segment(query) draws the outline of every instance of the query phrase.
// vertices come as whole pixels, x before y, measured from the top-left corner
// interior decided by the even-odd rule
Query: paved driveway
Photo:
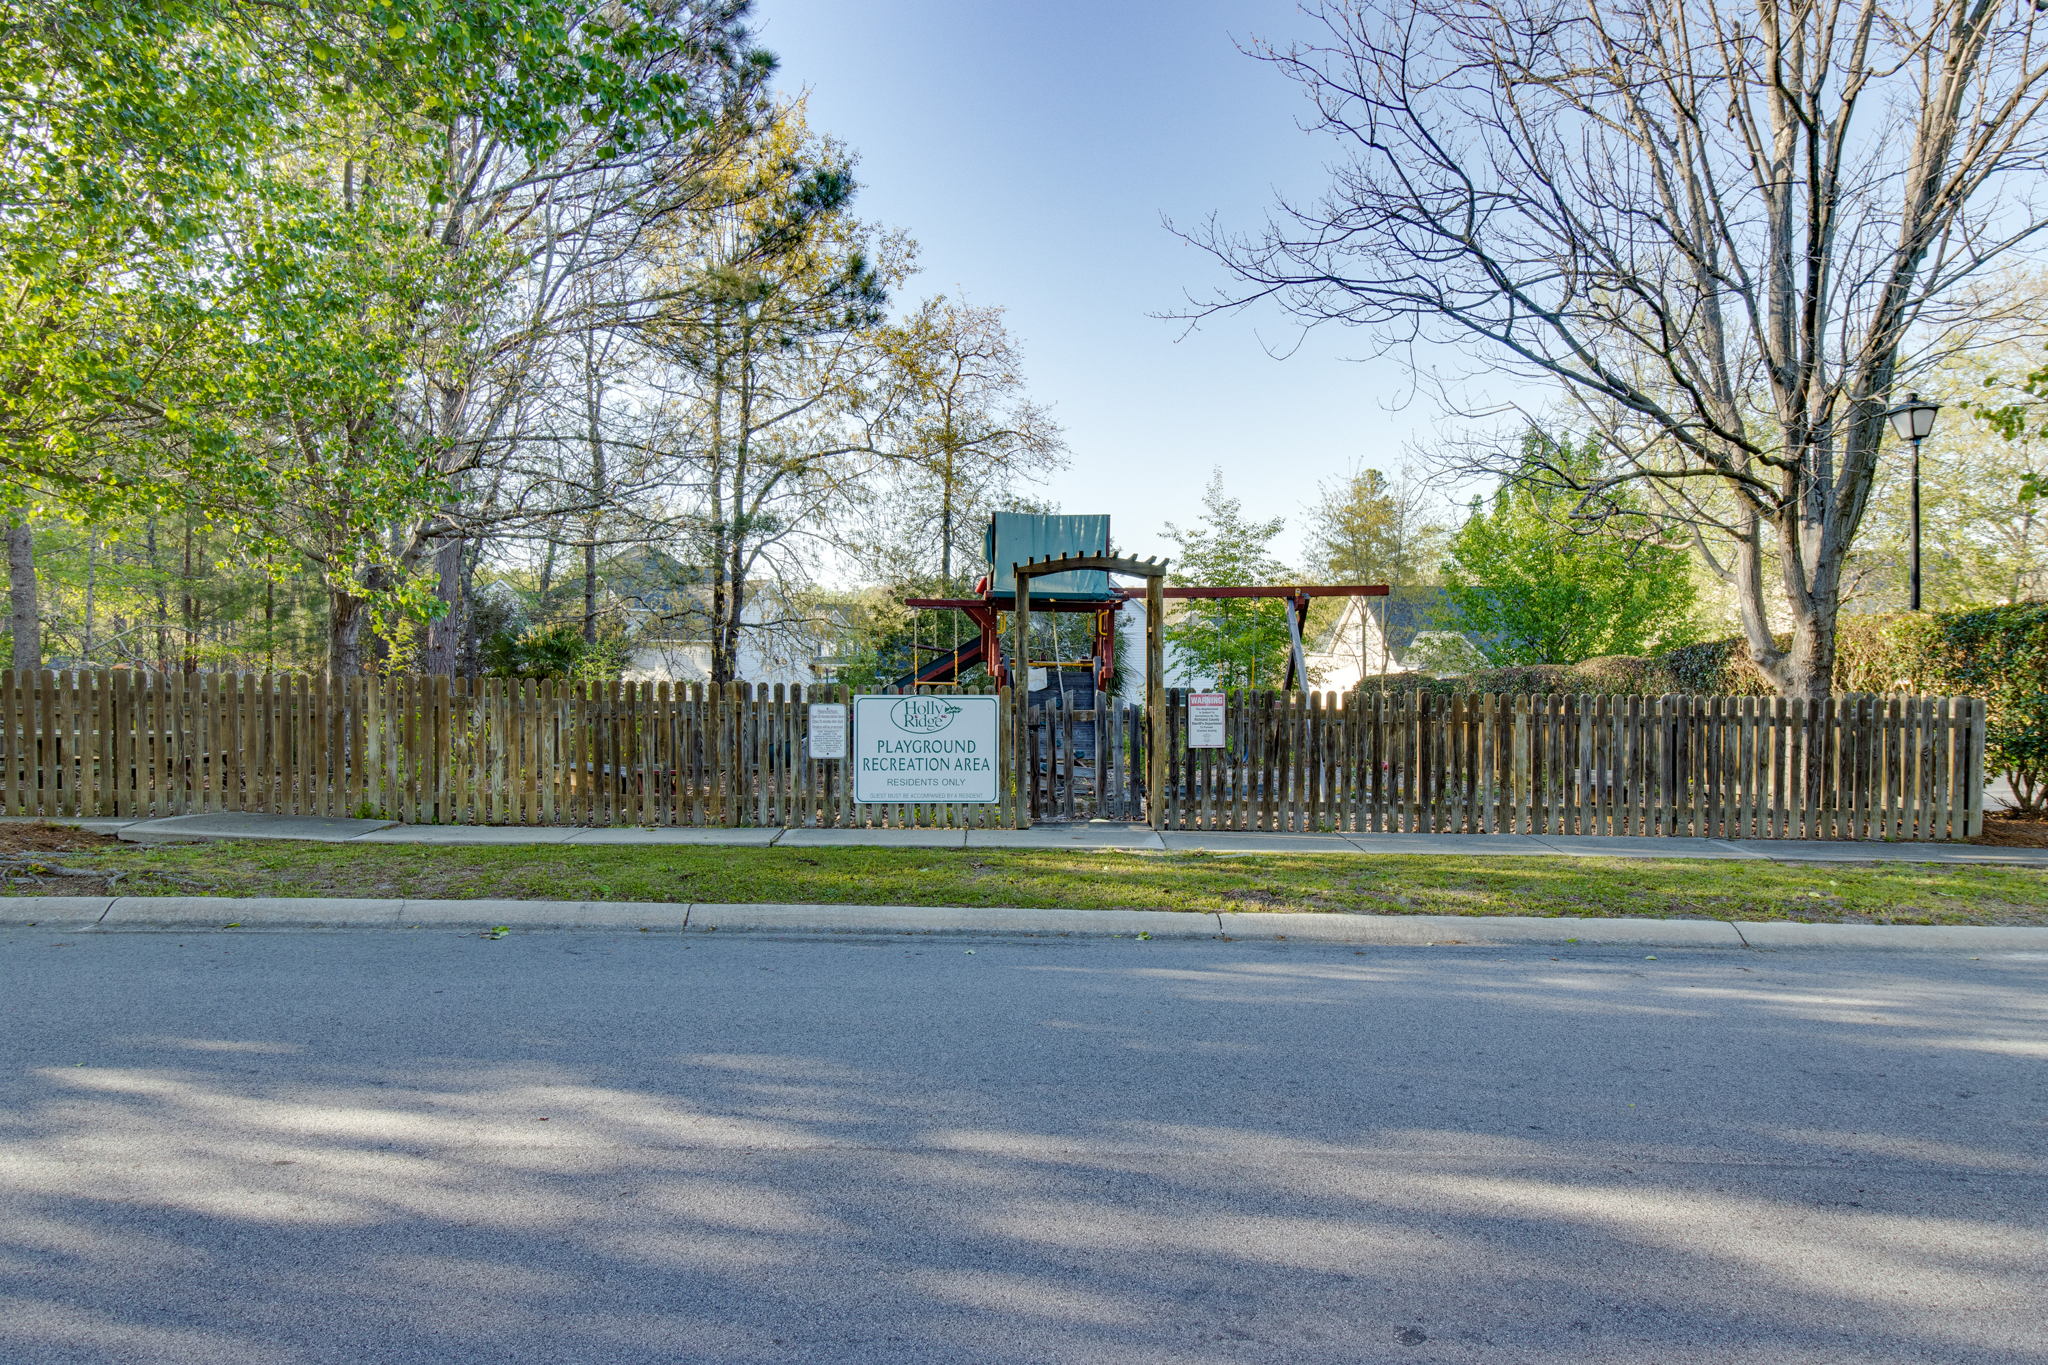
[[[0,933],[0,1359],[9,1362],[1119,1362],[1971,1362],[2048,1362],[2048,959],[1872,955],[1327,948],[1154,942],[805,942],[560,933],[487,940],[438,932],[55,935]]]

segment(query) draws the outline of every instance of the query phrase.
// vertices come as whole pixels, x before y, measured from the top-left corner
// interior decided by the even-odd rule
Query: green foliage
[[[1183,668],[1224,688],[1279,687],[1284,681],[1291,644],[1283,602],[1267,599],[1189,600],[1178,615],[1170,618],[1163,633]],[[1241,500],[1226,495],[1220,469],[1214,472],[1203,497],[1203,519],[1193,527],[1166,526],[1166,536],[1174,545],[1169,581],[1176,586],[1246,586],[1279,581],[1287,572],[1269,548],[1284,526],[1284,520],[1254,521],[1245,517]]]
[[[630,651],[622,638],[612,636],[590,641],[571,625],[554,625],[515,635],[505,631],[494,634],[483,643],[482,660],[487,677],[566,681],[616,681],[627,663]]]
[[[2048,603],[2024,604],[1940,615],[1905,640],[1914,661],[1925,660],[1928,675],[1940,678],[1949,689],[1984,698],[1987,705],[1986,765],[2006,773],[2023,809],[2039,811],[2048,792]]]
[[[0,480],[32,489],[36,501],[91,521],[182,512],[243,538],[247,559],[279,571],[310,564],[341,604],[361,603],[389,640],[437,607],[393,529],[417,522],[446,496],[447,450],[412,408],[424,374],[446,382],[467,329],[511,284],[488,248],[458,241],[434,216],[463,183],[464,134],[537,168],[567,144],[597,163],[700,128],[719,99],[692,97],[683,72],[706,68],[743,87],[769,60],[745,46],[744,0],[673,6],[662,0],[614,0],[600,7],[536,0],[313,0],[284,7],[253,0],[0,0],[0,310]]]
[[[1367,692],[1422,693],[1434,696],[1461,696],[1473,693],[1512,694],[1559,694],[1609,696],[1657,696],[1698,690],[1681,685],[1669,665],[1669,657],[1602,656],[1572,665],[1511,665],[1454,676],[1435,677],[1420,673],[1393,674],[1367,678],[1361,688]]]
[[[1696,592],[1687,551],[1651,533],[1630,493],[1606,493],[1595,509],[1584,508],[1581,490],[1600,477],[1600,455],[1594,440],[1576,448],[1537,431],[1525,438],[1522,471],[1474,511],[1452,538],[1443,576],[1455,627],[1471,634],[1488,661],[1496,665],[1569,664],[1602,655],[1639,654],[1685,642],[1693,635]],[[1627,538],[1614,527],[1642,531],[1641,538]],[[1597,524],[1585,520],[1589,509],[1600,513]]]

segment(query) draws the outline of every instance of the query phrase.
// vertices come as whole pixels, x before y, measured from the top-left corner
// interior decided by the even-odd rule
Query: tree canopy
[[[1580,492],[1549,477],[1558,468],[1582,482],[1598,479],[1599,447],[1593,439],[1574,445],[1538,432],[1525,438],[1523,472],[1480,503],[1452,537],[1442,575],[1454,626],[1467,632],[1490,665],[1573,664],[1604,655],[1649,654],[1690,642],[1697,635],[1693,567],[1684,548],[1666,542],[1619,493],[1590,520]],[[1615,528],[1634,525],[1633,535]]]

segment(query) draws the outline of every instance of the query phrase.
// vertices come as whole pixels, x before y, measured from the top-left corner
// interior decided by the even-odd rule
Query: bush
[[[481,660],[487,677],[581,681],[614,681],[621,676],[630,652],[622,639],[607,637],[588,642],[574,626],[560,625],[531,630],[517,636],[501,631],[484,640]]]
[[[1662,660],[1627,656],[1602,656],[1573,665],[1529,664],[1478,670],[1458,676],[1438,677],[1424,673],[1393,674],[1366,680],[1366,692],[1411,693],[1446,696],[1474,693],[1525,694],[1655,695],[1684,691]]]
[[[1745,642],[1737,638],[1696,643],[1672,650],[1658,660],[1675,684],[1671,690],[1678,694],[1757,696],[1773,694],[1773,689],[1749,660]]]
[[[1974,611],[1938,614],[1923,638],[1915,636],[1909,645],[1947,685],[1941,689],[1981,697],[1987,704],[1986,764],[2008,776],[2021,811],[2039,813],[2048,782],[2048,603],[2025,603]]]

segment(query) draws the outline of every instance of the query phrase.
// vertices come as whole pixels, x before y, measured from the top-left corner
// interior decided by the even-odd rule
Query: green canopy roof
[[[1071,554],[1108,554],[1110,518],[1106,515],[1048,515],[1000,512],[993,514],[985,539],[985,552],[991,566],[991,597],[1015,599],[1015,564],[1029,560]],[[1117,596],[1108,573],[1098,570],[1084,570],[1033,578],[1031,592],[1033,599],[1105,601]]]

